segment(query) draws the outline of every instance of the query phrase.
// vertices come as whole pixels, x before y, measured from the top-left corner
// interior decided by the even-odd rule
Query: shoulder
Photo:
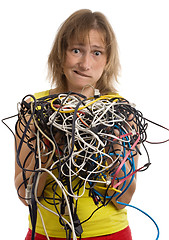
[[[113,97],[120,98],[125,98],[122,96],[117,92],[110,92],[106,95],[109,95]]]
[[[38,99],[39,98],[44,97],[49,95],[53,95],[58,93],[60,92],[56,89],[58,88],[54,88],[54,89],[47,90],[39,92],[34,94],[34,97]]]
[[[50,94],[50,90],[46,90],[44,91],[38,92],[34,94],[34,96],[36,99],[47,96]]]

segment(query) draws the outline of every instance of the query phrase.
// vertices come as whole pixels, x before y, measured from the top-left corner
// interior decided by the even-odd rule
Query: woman
[[[89,10],[79,10],[71,15],[61,26],[57,34],[48,60],[49,70],[49,76],[55,88],[50,90],[35,94],[36,99],[48,95],[72,91],[77,93],[81,93],[88,98],[93,95],[93,88],[98,89],[102,95],[110,93],[116,94],[115,85],[120,68],[116,38],[111,26],[103,14],[98,12],[92,12]],[[78,206],[78,216],[81,222],[85,222],[82,224],[83,232],[80,237],[83,239],[115,239],[132,240],[131,233],[128,225],[127,212],[123,205],[118,204],[115,197],[111,203],[95,212],[88,221],[84,221],[86,219],[96,210],[96,206],[86,189],[85,194],[79,199]],[[65,239],[65,231],[58,218],[52,213],[39,206],[43,218],[43,222],[38,212],[37,217],[35,240],[42,239],[46,239],[43,223],[50,239],[54,240],[61,239]],[[44,172],[40,179],[38,190],[38,196],[44,195],[52,198],[52,191],[50,185],[51,178]],[[23,179],[22,171],[16,162],[15,179],[15,184],[20,196],[21,201],[26,205],[29,203],[24,200],[25,193],[25,187],[22,185]],[[136,187],[136,179],[134,178],[129,188],[118,200],[125,203],[130,202]],[[23,162],[28,153],[27,145],[23,144],[20,155],[20,161]],[[26,166],[27,169],[33,169],[35,162],[34,158],[31,154],[27,159]],[[54,206],[48,203],[41,197],[40,203],[55,212]],[[25,239],[27,240],[31,239],[31,222],[28,233]],[[29,179],[31,172],[26,172],[26,178]],[[17,147],[21,141],[17,136]],[[124,176],[121,171],[117,177]],[[113,195],[113,190],[109,190],[109,194]],[[137,167],[137,157],[135,157],[135,164]],[[128,178],[127,183],[131,180]]]

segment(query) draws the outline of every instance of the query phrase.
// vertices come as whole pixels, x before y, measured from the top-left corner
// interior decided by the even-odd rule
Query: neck
[[[71,91],[77,93],[79,93],[87,97],[88,98],[92,96],[94,96],[94,94],[95,90],[93,86],[89,85],[84,86],[82,89],[75,89],[77,88],[73,89],[69,88],[66,90],[66,88],[64,92],[68,92]],[[50,92],[50,94],[56,94],[60,92],[56,87],[55,89],[51,89]]]
[[[75,89],[77,88],[73,89],[68,89],[68,91],[70,91],[74,92],[79,93],[87,97],[88,98],[94,96],[95,90],[95,88],[91,85],[87,85],[85,86],[81,89]]]

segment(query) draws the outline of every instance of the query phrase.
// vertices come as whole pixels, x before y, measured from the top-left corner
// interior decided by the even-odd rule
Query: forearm
[[[115,197],[112,198],[112,201],[115,206],[119,209],[122,209],[126,206],[117,203],[117,197],[118,199],[118,201],[121,202],[128,204],[129,204],[136,189],[136,176],[132,176],[126,180],[125,183],[125,187],[126,187],[130,184],[129,188],[121,195],[121,197],[118,198],[119,194],[120,196],[120,193]],[[121,170],[117,176],[117,178],[125,177],[124,176],[124,174],[122,170]],[[109,197],[110,196],[111,196],[116,192],[113,190],[108,190]],[[127,174],[128,174],[130,170],[127,162],[126,165],[126,170]],[[114,187],[118,182],[116,179],[114,182]],[[132,179],[132,183],[131,181]]]
[[[15,171],[15,186],[18,192],[19,197],[22,202],[27,206],[27,202],[25,201],[27,184],[32,184],[33,178],[31,180],[30,178],[34,173],[35,168],[48,168],[52,162],[53,153],[49,156],[48,154],[47,156],[48,151],[48,147],[43,143],[42,145],[42,139],[40,139],[40,135],[38,131],[37,130],[37,126],[35,126],[35,121],[34,123],[33,119],[29,125],[29,129],[25,134],[23,140],[23,134],[30,118],[30,114],[27,113],[24,117],[21,116],[18,120],[16,127],[17,131],[16,132],[16,144],[15,148],[16,150]],[[45,186],[46,181],[47,177],[47,173],[43,172],[42,175],[39,171],[40,177],[37,190],[37,196],[40,197]],[[27,102],[28,104],[31,100],[29,98]],[[38,167],[37,165],[37,161],[39,161]],[[35,153],[36,155],[36,161],[35,158]],[[22,138],[22,143],[21,141]],[[19,148],[19,153],[18,151]]]
[[[15,186],[18,191],[18,194],[21,201],[26,205],[28,205],[25,198],[26,198],[26,191],[25,186],[27,185],[30,178],[33,172],[34,166],[34,162],[33,159],[27,168],[26,167],[27,171],[25,173],[25,177],[26,181],[24,184],[23,173],[22,168],[20,171],[16,177],[15,175]],[[47,177],[47,173],[43,172],[40,176],[40,177],[37,190],[37,197],[40,197],[42,193],[45,186],[46,181]],[[32,184],[32,180],[31,183],[29,184]]]

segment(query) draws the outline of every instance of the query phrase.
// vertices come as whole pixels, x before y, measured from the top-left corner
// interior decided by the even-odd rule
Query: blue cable
[[[151,221],[155,224],[157,231],[157,235],[156,240],[158,240],[159,239],[160,231],[158,226],[156,222],[149,214],[135,206],[121,202],[117,201],[117,203],[123,205],[134,208],[135,209],[141,212],[146,215],[146,216],[150,218]]]
[[[127,186],[126,185],[126,181],[124,181],[120,190],[123,192],[121,194],[117,193],[113,196],[116,197],[117,197],[116,200],[117,203],[122,205],[131,207],[139,211],[145,215],[155,224],[157,231],[157,235],[156,240],[160,239],[159,238],[159,234],[160,234],[159,228],[156,222],[155,221],[149,214],[135,206],[129,204],[123,203],[117,200],[127,191],[127,190],[130,186],[134,178],[135,174],[131,177],[131,179]],[[132,150],[130,154],[132,156],[127,158],[129,159],[126,159],[130,162],[131,168],[130,172],[127,175],[126,171],[126,167],[125,164],[123,165],[121,170],[123,171],[124,175],[125,176],[118,179],[122,179],[124,178],[128,175],[131,174],[132,170],[134,173],[135,169],[135,165],[134,158]],[[125,142],[121,144],[123,144],[124,148],[123,156],[120,157],[124,158],[126,154],[126,151]],[[128,140],[128,146],[130,150],[131,146],[128,136],[127,138],[127,136],[122,140]],[[95,189],[93,189],[96,194],[101,197],[103,197],[103,196],[100,192]],[[125,132],[117,126],[115,127],[119,129],[120,135],[126,134],[125,133]],[[111,196],[106,196],[106,200],[107,199],[111,198]],[[115,155],[114,153],[109,153],[110,156]],[[114,173],[111,175],[113,178]],[[104,176],[104,173],[101,174]],[[99,157],[97,155],[97,158],[95,160]],[[117,152],[116,155],[118,155]]]

